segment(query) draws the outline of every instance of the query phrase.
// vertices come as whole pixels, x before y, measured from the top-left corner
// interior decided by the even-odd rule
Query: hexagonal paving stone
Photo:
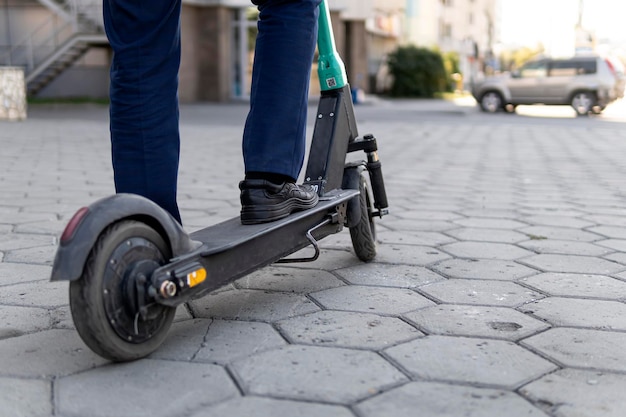
[[[515,231],[503,229],[475,228],[462,228],[448,231],[445,233],[459,240],[464,241],[473,241],[499,243],[514,243],[521,242],[527,239],[527,236],[521,233]]]
[[[0,357],[13,359],[9,361],[4,361],[0,369],[0,375],[7,376],[36,377],[66,375],[98,366],[108,362],[98,356],[86,347],[75,331],[71,330],[48,330],[46,331],[0,340]]]
[[[69,282],[32,282],[28,283],[3,286],[0,292],[0,304],[19,306],[42,307],[57,307],[69,304]]]
[[[297,269],[316,269],[328,271],[332,271],[336,269],[363,264],[355,255],[351,249],[345,249],[341,250],[335,249],[325,249],[323,239],[320,243],[322,248],[319,258],[312,262],[295,264]],[[309,247],[307,247],[289,256],[294,258],[298,257],[305,258],[313,256],[315,252]]]
[[[584,218],[596,224],[605,225],[626,227],[626,216],[612,215],[588,215],[584,217]]]
[[[457,417],[461,416],[474,417],[493,417],[497,416],[516,417],[547,417],[547,415],[522,398],[511,392],[489,389],[450,385],[430,382],[413,382],[406,385],[387,392],[358,404],[355,408],[361,417],[378,417],[382,416],[405,417],[425,416],[448,417]]]
[[[257,271],[235,282],[236,288],[253,289],[300,293],[307,293],[346,285],[329,272],[312,269],[304,269],[280,267],[268,267]]]
[[[532,240],[520,243],[521,246],[535,252],[545,254],[583,255],[584,256],[601,256],[612,252],[612,250],[599,246],[595,243],[552,240],[547,239],[543,240]]]
[[[291,345],[283,348],[257,354],[236,362],[231,367],[244,391],[255,395],[338,404],[350,404],[407,381],[405,376],[375,353],[364,351],[324,347]]]
[[[354,417],[353,413],[343,406],[333,405],[317,404],[287,400],[279,400],[268,398],[254,397],[248,396],[233,399],[211,407],[201,408],[198,412],[191,415],[191,417],[222,417],[226,416],[233,417],[269,417],[286,416],[309,417],[331,416],[334,417]]]
[[[396,318],[379,316],[372,314],[332,311],[323,311],[281,321],[276,324],[277,328],[294,344],[311,344],[323,346],[348,347],[377,350],[394,345],[400,342],[410,340],[423,335],[419,330]]]
[[[5,305],[0,308],[0,339],[17,336],[26,333],[47,329],[51,324],[51,317],[48,311],[39,308],[19,307],[7,306]]]
[[[304,314],[320,310],[317,306],[305,297],[301,295],[286,293],[275,293],[256,290],[232,290],[209,294],[202,298],[192,301],[188,304],[196,317],[205,318],[218,318],[244,320],[274,321],[300,314]]]
[[[551,407],[551,411],[557,416],[583,416],[622,417],[626,408],[626,398],[623,394],[626,390],[626,375],[620,374],[610,374],[598,372],[569,369],[564,369],[543,377],[539,380],[529,384],[520,390],[521,394],[525,395],[535,402],[540,402]]]
[[[435,248],[424,246],[402,245],[379,245],[377,248],[377,253],[374,262],[379,263],[400,264],[424,266],[445,259],[450,258],[450,256]]]
[[[622,347],[626,346],[626,333],[621,333],[593,330],[569,328],[555,328],[521,341],[524,345],[529,346],[547,356],[552,358],[566,366],[578,368],[589,368],[597,370],[626,372],[626,350]]]
[[[595,226],[587,228],[588,231],[596,233],[605,236],[609,238],[622,239],[626,239],[626,227],[612,226]]]
[[[524,217],[524,221],[530,224],[535,225],[539,225],[557,227],[577,228],[580,229],[594,225],[594,223],[588,221],[573,217],[569,216],[539,215],[532,216]]]
[[[465,336],[474,336],[510,340],[517,340],[546,329],[549,325],[519,312],[511,308],[499,307],[490,307],[455,305],[438,305],[402,315],[407,319],[429,334]]]
[[[501,229],[516,229],[521,227],[528,226],[528,225],[515,220],[504,218],[491,218],[477,217],[475,218],[468,218],[454,221],[455,224],[471,228]]]
[[[349,311],[395,315],[433,305],[433,302],[413,291],[408,289],[377,287],[355,286],[345,286],[311,294],[309,296],[328,309],[345,311]]]
[[[430,283],[437,282],[445,280],[445,278],[423,267],[416,266],[402,265],[374,264],[369,263],[362,265],[346,268],[335,271],[339,276],[354,284],[406,288],[413,288]]]
[[[518,262],[534,267],[547,272],[577,273],[590,274],[611,274],[626,270],[626,266],[603,259],[586,256],[563,255],[541,254],[522,259]]]
[[[506,260],[513,260],[526,257],[534,253],[525,250],[513,245],[500,243],[476,242],[458,242],[442,246],[442,249],[456,257],[465,258],[499,259]]]
[[[52,415],[52,403],[50,399],[51,385],[50,381],[34,380],[25,380],[13,378],[4,378],[0,377],[0,414],[9,417],[48,417]]]
[[[617,330],[626,331],[626,304],[620,302],[566,298],[550,297],[525,305],[519,309],[526,313],[530,313],[547,321],[555,326],[572,327],[582,327],[593,328],[601,330]]]
[[[530,275],[536,274],[538,271],[512,261],[503,260],[481,259],[452,259],[441,262],[431,267],[436,271],[453,278],[483,279],[512,281]]]
[[[0,285],[24,283],[31,281],[42,280],[49,280],[51,273],[51,267],[42,265],[33,265],[17,263],[4,263],[0,263]]]
[[[27,263],[31,264],[52,265],[54,257],[56,253],[57,247],[53,245],[41,246],[22,249],[17,249],[9,251],[6,251],[5,262]]]
[[[147,359],[139,361],[102,367],[75,375],[58,379],[55,384],[56,410],[60,415],[68,415],[101,417],[116,416],[135,416],[144,415],[169,417],[176,415],[185,415],[201,406],[226,400],[239,394],[238,389],[222,367],[208,364],[152,360]],[[172,393],[172,387],[182,388]],[[92,389],[96,383],[99,389]]]
[[[385,353],[415,377],[420,378],[497,386],[512,389],[555,369],[555,365],[540,357],[508,341],[477,339],[462,337],[436,336],[429,336],[386,349]]]
[[[415,210],[410,210],[394,213],[397,217],[405,219],[428,220],[453,220],[463,218],[463,216],[450,211],[425,210],[419,209],[413,209]]]
[[[376,237],[382,244],[402,244],[409,245],[432,246],[437,246],[455,241],[454,239],[439,232],[413,231],[401,231],[377,230]]]
[[[591,242],[603,238],[600,235],[582,230],[578,229],[542,226],[531,226],[516,230],[527,235],[531,238],[537,239],[549,239],[571,241]]]
[[[225,365],[236,359],[258,352],[283,346],[287,343],[270,324],[259,322],[231,321],[199,319],[192,319],[173,324],[163,345],[149,357],[155,359],[160,359],[214,363]]]
[[[612,249],[608,252],[616,251],[620,251],[622,252],[626,251],[626,240],[624,239],[605,239],[607,240],[603,240],[595,242],[594,243],[601,246]]]
[[[0,234],[0,251],[10,251],[18,249],[23,249],[44,246],[54,245],[53,237],[48,235],[16,233]]]
[[[384,226],[395,231],[417,231],[440,232],[452,229],[456,227],[454,223],[448,221],[436,220],[417,220],[413,219],[409,220],[396,218],[384,220]]]
[[[521,279],[524,284],[554,296],[590,297],[611,299],[616,300],[622,300],[626,298],[626,282],[602,275],[578,274],[556,273],[545,273]]]
[[[515,306],[544,297],[540,294],[522,287],[512,282],[500,281],[472,280],[460,279],[450,279],[448,281],[427,285],[420,288],[421,291],[445,303],[500,306]]]

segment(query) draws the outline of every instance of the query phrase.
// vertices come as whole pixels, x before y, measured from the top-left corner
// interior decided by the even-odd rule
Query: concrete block
[[[237,388],[224,369],[216,365],[144,359],[130,363],[114,364],[56,380],[54,393],[57,414],[70,417],[89,416],[96,417],[149,415],[156,417],[169,417],[177,415],[186,415],[202,406],[220,402],[239,395]]]
[[[402,316],[429,334],[464,336],[473,336],[514,341],[531,335],[549,328],[549,325],[511,308],[501,307],[488,307],[464,305],[440,305],[429,307],[402,315]]]
[[[447,277],[458,278],[481,279],[496,280],[513,281],[526,276],[536,274],[538,271],[509,260],[487,259],[460,259],[459,258],[442,261],[431,268]]]
[[[622,417],[626,408],[626,398],[623,394],[626,389],[626,375],[570,369],[565,369],[555,372],[527,385],[521,389],[520,393],[534,402],[541,402],[542,406],[547,407],[552,414],[562,416],[585,416]]]
[[[434,303],[421,295],[408,289],[380,287],[354,286],[345,286],[310,294],[310,296],[327,309],[393,315],[398,315],[406,312],[433,305]]]
[[[550,273],[541,274],[521,279],[520,282],[554,296],[602,298],[616,300],[622,300],[626,299],[626,282],[606,276],[589,274]]]
[[[510,244],[483,242],[458,242],[442,246],[441,249],[456,257],[463,258],[490,259],[513,260],[526,257],[533,253]]]
[[[378,355],[372,352],[325,347],[291,345],[283,348],[257,354],[232,364],[232,370],[246,394],[336,404],[351,404],[408,381],[405,376]]]
[[[52,415],[53,409],[50,397],[51,387],[51,382],[42,380],[30,380],[0,377],[0,415],[10,417],[48,417]]]
[[[286,293],[278,293],[255,290],[233,290],[209,294],[209,295],[188,303],[196,318],[214,318],[261,321],[271,322],[300,314],[309,313],[320,310],[315,304],[305,297],[301,295]]]
[[[318,404],[305,402],[248,396],[231,399],[223,403],[210,407],[203,407],[197,412],[191,415],[191,417],[248,417],[252,416],[257,417],[294,416],[301,417],[319,417],[323,416],[342,417],[354,417],[354,414],[346,407],[335,405]]]
[[[544,297],[536,292],[525,288],[511,282],[503,281],[472,280],[460,279],[451,279],[446,281],[427,285],[419,288],[421,291],[439,300],[444,303],[499,306],[506,306],[513,307]]]
[[[611,332],[595,330],[567,328],[554,328],[520,342],[524,345],[532,348],[568,367],[625,372],[626,368],[626,352],[623,348],[626,344],[626,333]]]
[[[379,316],[374,314],[355,313],[336,311],[323,311],[280,321],[276,323],[277,328],[282,332],[291,343],[376,350],[382,349],[424,335],[418,330],[406,323],[396,318]]]
[[[385,354],[392,359],[416,378],[497,387],[513,389],[556,369],[556,365],[508,341],[490,340],[461,337],[437,336],[427,336],[385,350]]]
[[[336,274],[353,284],[387,287],[414,288],[427,284],[446,280],[441,276],[423,267],[406,265],[373,264],[369,263],[335,271]]]
[[[523,259],[520,262],[526,265],[548,272],[575,273],[608,275],[626,270],[626,266],[618,263],[603,259],[587,256],[564,255],[540,254]]]
[[[516,394],[511,392],[492,389],[479,388],[421,381],[410,383],[358,404],[355,408],[361,417],[378,417],[382,416],[405,417],[425,416],[450,417],[468,416],[475,417],[494,417],[498,416],[515,417],[547,417],[547,415]]]
[[[520,307],[520,311],[531,314],[547,321],[555,326],[562,327],[579,327],[592,328],[600,330],[609,330],[626,331],[626,303],[612,301],[590,300],[571,298],[548,297]]]

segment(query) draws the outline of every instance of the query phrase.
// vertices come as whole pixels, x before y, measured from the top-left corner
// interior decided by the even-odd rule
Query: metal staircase
[[[107,39],[104,33],[102,17],[102,0],[37,0],[53,12],[48,19],[17,43],[6,53],[0,57],[0,65],[22,66],[25,70],[25,79],[29,96],[35,95],[65,70],[71,66],[93,46],[107,44]]]

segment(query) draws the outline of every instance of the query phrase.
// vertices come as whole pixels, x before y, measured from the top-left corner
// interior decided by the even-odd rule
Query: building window
[[[472,25],[474,22],[474,17],[473,13],[469,13],[469,18],[468,20],[470,25]]]

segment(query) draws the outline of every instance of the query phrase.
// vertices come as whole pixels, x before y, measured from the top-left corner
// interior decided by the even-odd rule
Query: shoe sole
[[[317,203],[319,199],[309,200],[290,199],[278,204],[267,207],[249,206],[242,207],[241,214],[241,223],[245,225],[249,225],[265,223],[275,221],[287,217],[293,212],[313,208]]]

